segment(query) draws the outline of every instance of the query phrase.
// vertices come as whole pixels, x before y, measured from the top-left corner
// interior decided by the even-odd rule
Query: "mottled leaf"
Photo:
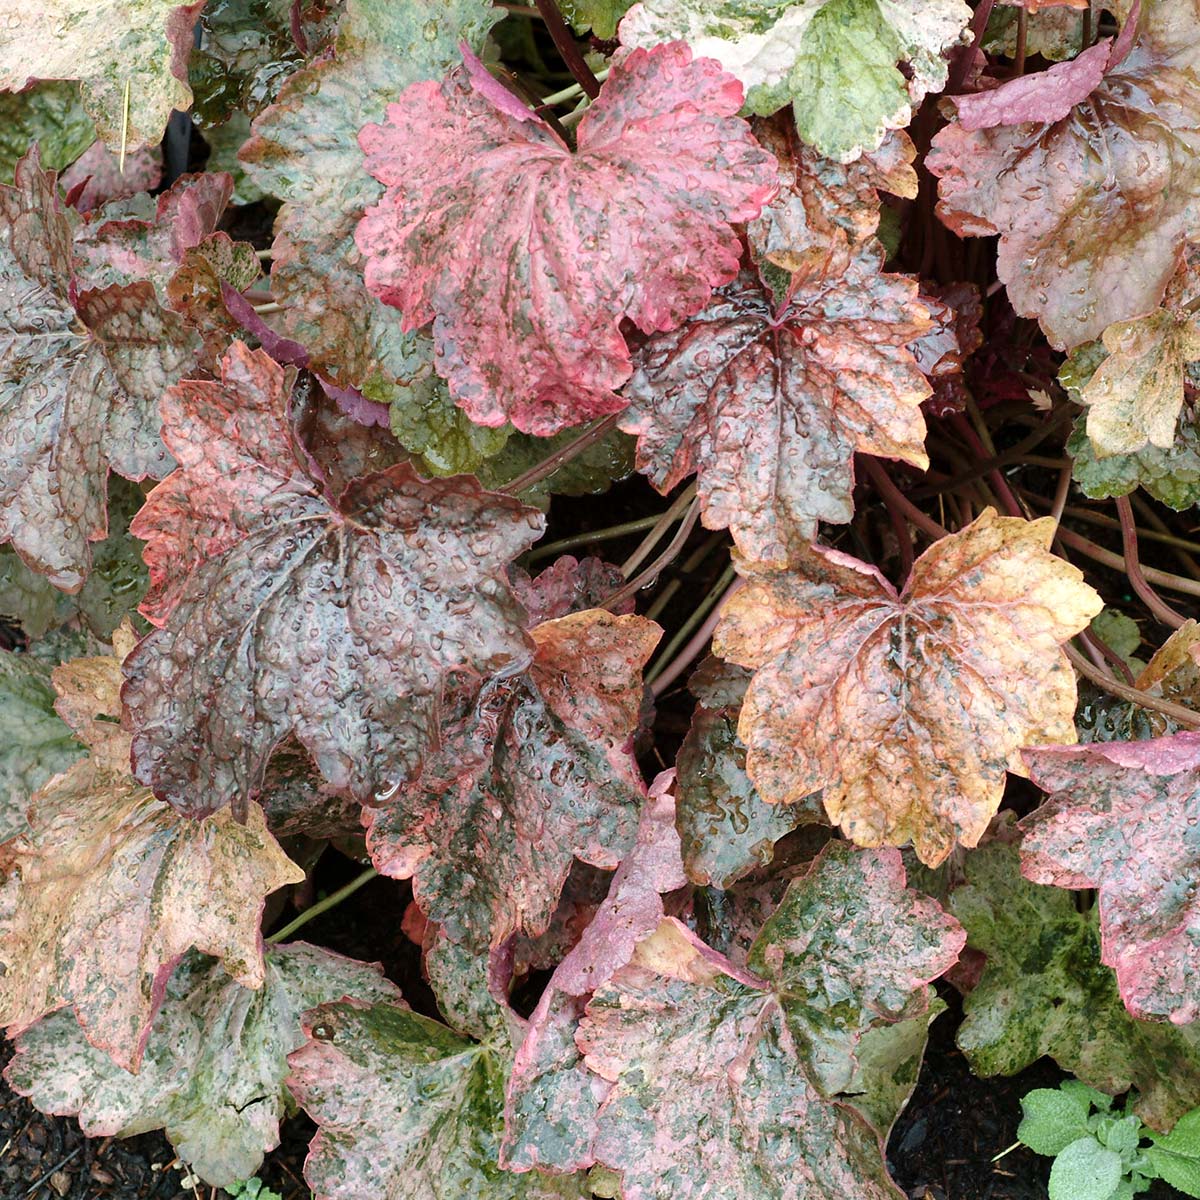
[[[83,106],[95,122],[98,135],[112,148],[137,148],[159,142],[173,109],[185,110],[191,101],[186,64],[192,41],[192,30],[204,0],[182,5],[173,0],[44,0],[32,5],[19,0],[0,0],[0,88],[21,89],[30,80],[80,80]]]
[[[309,350],[315,367],[339,386],[358,387],[381,404],[409,399],[418,406],[428,397],[433,367],[432,345],[425,335],[403,333],[398,314],[373,296],[363,284],[363,259],[354,242],[354,231],[366,208],[379,199],[384,189],[364,170],[356,136],[363,123],[383,120],[386,109],[412,82],[440,77],[459,59],[462,40],[479,49],[489,28],[502,14],[486,0],[348,0],[333,52],[288,78],[275,103],[255,119],[252,136],[239,154],[253,185],[285,202],[276,224],[271,277],[273,296],[283,307],[281,330]]]
[[[439,1023],[392,1004],[368,1004],[345,1000],[315,1008],[303,1018],[308,1043],[290,1056],[289,1088],[319,1127],[305,1165],[305,1177],[318,1200],[463,1200],[518,1200],[583,1194],[579,1181],[502,1172],[495,1159],[502,1126],[503,1089],[508,1070],[507,1049],[465,1039]]]
[[[1022,871],[1032,881],[1068,888],[1098,888],[1103,961],[1115,970],[1123,1001],[1133,1016],[1185,1024],[1200,1016],[1200,866],[1200,734],[1182,733],[1150,741],[1029,750],[1025,753],[1031,779],[1051,795],[1045,804],[1022,822]]]
[[[0,844],[27,829],[25,812],[31,794],[51,777],[71,765],[82,753],[70,730],[55,713],[49,667],[36,657],[0,650]]]
[[[921,862],[936,867],[957,843],[975,846],[1001,801],[1006,770],[1024,775],[1021,746],[1074,739],[1075,676],[1060,645],[1085,626],[1103,605],[1076,568],[1048,553],[1055,523],[998,516],[989,508],[969,526],[935,543],[918,559],[901,594],[873,567],[821,546],[799,557],[793,570],[737,561],[748,583],[728,600],[714,638],[714,653],[755,671],[739,721],[750,778],[768,802],[793,803],[823,788],[827,815],[860,845],[902,844],[911,839]]]
[[[677,755],[677,822],[688,878],[694,883],[727,890],[737,879],[772,860],[775,842],[801,823],[825,819],[819,791],[796,805],[769,804],[761,798],[746,773],[746,750],[737,733],[737,724],[750,672],[710,658],[692,677],[688,686],[698,700],[688,732]]]
[[[963,1002],[965,1018],[957,1033],[957,1042],[977,1075],[1016,1075],[1045,1054],[1085,1083],[1115,1095],[1135,1087],[1137,1113],[1156,1128],[1168,1128],[1184,1112],[1200,1102],[1200,1029],[1134,1020],[1122,1005],[1113,973],[1101,963],[1099,935],[1094,915],[1080,912],[1068,891],[1033,884],[1021,877],[1017,846],[997,842],[977,850],[965,859],[966,884],[950,894],[949,909],[967,930],[969,947],[987,956],[982,977]]]
[[[259,923],[267,894],[304,878],[271,837],[257,808],[241,826],[226,811],[202,821],[183,818],[128,777],[129,737],[120,727],[121,660],[135,638],[127,624],[114,635],[114,656],[74,660],[54,670],[58,713],[88,746],[90,754],[33,795],[28,808],[29,830],[0,849],[0,1020],[14,1036],[48,1013],[70,1005],[90,1042],[126,1069],[137,1068],[169,976],[182,955],[192,947],[221,958],[228,973],[249,989],[261,986],[264,976]]]
[[[0,548],[0,613],[17,621],[30,638],[41,638],[48,630],[77,618],[98,638],[109,639],[120,621],[136,609],[148,586],[147,572],[141,556],[143,544],[129,534],[128,527],[144,498],[139,487],[112,474],[108,488],[108,537],[91,545],[92,569],[81,589],[74,596],[62,592],[48,580],[26,566],[12,548]]]
[[[856,1111],[844,1089],[868,1087],[855,1069],[854,1049],[869,1028],[919,1016],[929,1003],[928,981],[954,963],[965,937],[934,902],[905,889],[900,856],[895,850],[860,851],[836,842],[796,881],[750,951],[750,974],[705,946],[670,918],[634,952],[633,961],[593,995],[577,1039],[590,1070],[611,1085],[599,1110],[596,1159],[621,1172],[625,1200],[775,1195],[811,1199],[900,1197],[884,1166],[881,1140],[894,1112],[878,1128]]]
[[[477,471],[486,460],[501,453],[513,432],[512,426],[488,427],[474,423],[450,398],[443,381],[432,373],[432,354],[426,378],[416,381],[392,400],[389,406],[389,422],[392,433],[406,449],[420,456],[422,464],[431,475],[444,475]]]
[[[619,28],[623,44],[642,46],[683,38],[697,55],[714,57],[745,84],[747,109],[767,115],[792,102],[800,135],[825,156],[845,162],[879,146],[888,130],[906,127],[924,96],[945,86],[948,70],[945,53],[956,45],[972,13],[962,0],[776,0],[767,4],[744,0],[644,0],[629,11]]]
[[[91,220],[76,231],[74,241],[77,268],[87,287],[101,287],[143,280],[151,281],[159,298],[165,301],[167,288],[189,249],[201,244],[215,230],[232,194],[232,179],[227,175],[206,173],[181,177],[153,203],[153,215],[144,218],[124,215],[109,217],[110,209],[101,209]]]
[[[1159,304],[1184,241],[1200,232],[1200,44],[1194,33],[1200,13],[1197,0],[1160,0],[1143,6],[1135,46],[1088,97],[1060,120],[969,131],[956,122],[937,133],[926,165],[939,179],[939,214],[954,232],[964,236],[1000,235],[997,270],[1019,315],[1037,317],[1054,347],[1070,349],[1099,336],[1109,325],[1147,313]]]
[[[470,477],[427,483],[404,463],[342,484],[339,470],[330,476],[338,490],[326,490],[289,420],[292,371],[235,342],[223,361],[220,381],[181,383],[163,396],[164,435],[182,466],[151,493],[132,530],[145,540],[152,589],[141,610],[159,628],[144,640],[127,666],[125,698],[132,723],[135,773],[181,810],[200,815],[232,802],[244,811],[277,744],[293,734],[331,785],[365,800],[411,774],[438,733],[444,692],[473,696],[494,677],[519,670],[530,656],[519,609],[502,579],[503,569],[541,533],[542,517],[506,496],[485,493]]]
[[[122,169],[119,158],[98,139],[63,171],[59,182],[71,205],[79,212],[88,213],[108,202],[133,196],[158,187],[162,175],[162,157],[158,149],[144,149],[127,154]]]
[[[1083,48],[1083,13],[1079,7],[1091,7],[1087,4],[1078,7],[1038,5],[1036,12],[1015,0],[1003,0],[993,8],[983,40],[983,50],[1015,59],[1016,50],[1019,8],[1026,8],[1026,47],[1028,56],[1039,55],[1052,63],[1076,56]]]
[[[287,1055],[305,1044],[299,1019],[307,1009],[349,996],[369,1002],[398,1002],[399,994],[377,966],[363,964],[301,942],[267,949],[263,985],[254,991],[235,981],[213,960],[188,954],[170,977],[137,1074],[131,1075],[87,1042],[70,1012],[56,1012],[20,1034],[5,1076],[11,1086],[44,1113],[77,1117],[84,1133],[91,1137],[125,1137],[163,1128],[181,1159],[204,1181],[221,1188],[256,1175],[264,1154],[279,1144],[279,1123],[291,1102],[283,1082],[288,1072]]]
[[[8,235],[0,245],[0,541],[10,541],[25,562],[65,591],[79,591],[91,567],[90,543],[106,537],[106,482],[110,468],[128,479],[162,478],[171,462],[160,438],[156,405],[163,389],[178,378],[194,360],[198,341],[177,316],[161,308],[148,282],[83,291],[73,272],[70,221],[57,202],[53,173],[41,171],[35,150],[17,166],[17,187],[0,189],[0,216]]]
[[[48,169],[60,171],[80,157],[95,141],[95,126],[81,106],[78,85],[64,82],[49,82],[34,85],[19,93],[0,92],[0,184],[12,185],[17,161],[26,154],[34,143],[38,144],[42,163]]]
[[[533,578],[517,566],[510,569],[510,577],[515,594],[527,613],[530,625],[534,625],[588,609],[606,607],[608,598],[624,586],[625,578],[616,566],[596,558],[575,559],[572,555],[563,555]],[[635,608],[631,598],[624,603],[609,610],[622,615],[631,614]]]
[[[662,633],[657,625],[638,616],[615,616],[597,608],[543,623],[530,630],[536,651],[527,671],[491,682],[462,712],[443,722],[439,746],[428,754],[419,775],[410,783],[383,790],[364,810],[368,845],[375,865],[385,874],[413,880],[415,894],[423,909],[455,940],[498,944],[518,930],[537,934],[547,927],[574,856],[597,867],[615,868],[633,841],[644,788],[631,752],[642,700],[641,670]]]
[[[853,453],[860,451],[927,466],[921,405],[931,389],[907,345],[929,328],[927,310],[918,301],[915,281],[879,272],[882,254],[864,252],[833,277],[816,271],[794,287],[790,300],[777,309],[754,271],[746,270],[678,330],[651,338],[635,357],[636,371],[625,392],[630,405],[620,427],[638,435],[638,467],[663,494],[696,471],[704,525],[730,529],[743,556],[761,562],[786,562],[789,542],[814,537],[819,521],[846,523],[852,518]]]
[[[738,117],[742,91],[735,80],[679,44],[631,54],[613,66],[598,99],[579,122],[574,155],[545,123],[522,108],[500,102],[468,68],[457,69],[441,84],[415,83],[389,108],[387,124],[365,126],[360,136],[369,171],[388,189],[358,227],[357,243],[367,258],[366,282],[373,293],[402,311],[407,329],[432,323],[438,366],[455,401],[480,425],[498,426],[509,420],[522,431],[544,436],[617,410],[624,404],[615,391],[630,375],[629,354],[619,326],[625,318],[645,332],[670,329],[703,306],[714,288],[735,276],[739,246],[729,224],[755,217],[775,189],[773,159],[758,147]]]
[[[501,1161],[507,1168],[525,1171],[537,1166],[558,1171],[580,1170],[593,1162],[592,1142],[602,1090],[594,1088],[574,1039],[586,998],[629,962],[638,943],[653,934],[665,914],[661,895],[685,885],[672,793],[673,773],[665,772],[654,781],[641,814],[636,841],[613,876],[608,892],[576,945],[555,970],[540,999],[516,1056],[507,1089]]]

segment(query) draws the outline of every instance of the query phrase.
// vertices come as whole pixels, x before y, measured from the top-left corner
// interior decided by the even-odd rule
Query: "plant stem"
[[[564,62],[589,99],[595,100],[600,91],[600,84],[580,53],[572,33],[565,22],[555,0],[535,0],[536,5],[546,25],[548,31]]]
[[[1107,550],[1069,529],[1061,526],[1057,534],[1064,543],[1097,562],[1122,572],[1127,570],[1125,559],[1120,555]],[[1200,597],[1200,582],[1145,566],[1142,570],[1144,578],[1151,583],[1179,593]]]
[[[1110,694],[1135,704],[1140,707],[1161,713],[1185,728],[1200,729],[1200,713],[1169,701],[1158,698],[1136,688],[1121,683],[1097,669],[1085,656],[1069,644],[1063,647],[1067,657],[1078,672],[1094,684]]]
[[[968,28],[972,36],[971,44],[957,50],[950,79],[946,89],[947,94],[952,95],[961,92],[979,46],[983,38],[995,0],[981,0],[975,10]]]
[[[889,503],[893,505],[915,526],[935,541],[947,535],[948,531],[920,510],[906,497],[900,492],[878,461],[866,455],[860,455],[859,459],[880,495]]]
[[[661,555],[646,568],[605,600],[604,607],[613,608],[624,602],[644,587],[650,586],[657,578],[663,569],[678,556],[691,533],[699,515],[699,502],[693,500],[691,507],[673,538]]]
[[[323,899],[313,904],[289,923],[265,939],[267,944],[275,944],[290,936],[297,930],[313,919],[339,904],[379,874],[375,868],[368,868],[344,886]]]
[[[573,100],[583,94],[583,88],[578,84],[573,84],[568,87],[544,97],[539,102],[539,108],[550,107]],[[603,82],[608,76],[610,69],[606,67],[600,71],[596,72],[594,76],[598,82]]]
[[[1050,514],[1054,520],[1056,527],[1061,524],[1062,517],[1065,510],[1073,474],[1073,466],[1069,464],[1061,468],[1058,480]]]
[[[276,302],[270,302],[268,303],[258,304],[253,306],[255,313],[259,315],[269,315],[282,311],[284,306]]]
[[[699,655],[711,638],[726,601],[744,582],[736,577],[734,567],[728,566],[715,586],[663,649],[658,661],[645,678],[655,698],[663,694]]]
[[[1020,7],[1018,11],[1016,42],[1016,49],[1013,68],[1013,77],[1023,76],[1025,70],[1027,43],[1027,32],[1028,14],[1026,8]]]
[[[1010,516],[1020,517],[1024,518],[1027,514],[1021,507],[1003,475],[998,468],[994,467],[987,472],[987,477],[991,482],[1002,504]],[[960,431],[979,460],[988,461],[996,459],[993,446],[991,453],[973,424],[960,415],[956,415],[952,423]]]
[[[550,543],[535,547],[526,557],[527,564],[596,542],[610,540],[649,529],[658,523],[660,516],[656,514],[647,517],[579,534]]]
[[[1090,651],[1093,647],[1099,654],[1104,663],[1108,664],[1104,669],[1112,668],[1121,674],[1129,685],[1135,685],[1135,680],[1126,662],[1100,637],[1089,629],[1081,631],[1078,637]]]
[[[1187,620],[1158,596],[1144,576],[1139,559],[1136,526],[1128,496],[1120,496],[1116,502],[1121,527],[1123,548],[1127,574],[1133,589],[1153,615],[1161,622],[1178,630]]]
[[[676,499],[665,512],[658,517],[647,535],[621,566],[621,572],[627,579],[648,556],[668,528],[677,521],[696,496],[697,485],[693,482]]]
[[[506,494],[518,495],[543,479],[551,475],[563,465],[578,456],[601,439],[616,426],[621,413],[615,413],[597,422],[578,437],[499,489]]]

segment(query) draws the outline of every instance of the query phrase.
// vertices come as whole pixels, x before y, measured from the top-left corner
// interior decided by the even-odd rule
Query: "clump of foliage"
[[[1049,1200],[1124,1200],[1147,1190],[1155,1179],[1165,1180],[1187,1196],[1200,1196],[1200,1110],[1192,1110],[1166,1135],[1147,1128],[1131,1108],[1113,1109],[1113,1097],[1070,1079],[1055,1089],[1034,1089],[1022,1099],[1023,1118],[1017,1132],[1019,1142],[1040,1154],[1054,1157],[1049,1180]]]
[[[488,0],[145,0],[119,7],[0,3],[0,884],[0,1021],[16,1045],[6,1076],[19,1093],[101,1137],[163,1129],[198,1180],[243,1196],[297,1105],[317,1123],[305,1175],[319,1200],[621,1196],[628,1200],[897,1200],[882,1148],[916,1081],[930,1024],[963,992],[959,1045],[979,1074],[1014,1074],[1046,1054],[1080,1082],[1028,1097],[1022,1139],[1055,1159],[1053,1191],[1108,1200],[1159,1176],[1195,1196],[1200,1063],[1200,580],[1189,512],[1200,499],[1200,0],[795,0],[586,0],[495,6]],[[416,943],[431,992],[293,935],[378,874],[392,879],[393,925]],[[174,109],[193,114],[193,172],[158,148]],[[341,854],[358,863],[352,882],[313,904],[314,870]]]

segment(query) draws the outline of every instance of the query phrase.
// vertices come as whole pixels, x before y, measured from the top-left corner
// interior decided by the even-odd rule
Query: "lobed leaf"
[[[1122,999],[1133,1016],[1185,1025],[1200,1015],[1200,905],[1196,899],[1200,869],[1200,734],[1182,733],[1143,742],[1113,743],[1026,751],[1030,778],[1051,795],[1043,806],[1022,821],[1022,870],[1028,879],[1062,888],[1098,888],[1103,961],[1115,970]]]
[[[957,843],[975,846],[1000,803],[1007,771],[1024,774],[1021,746],[1074,738],[1075,677],[1060,647],[1101,609],[1100,599],[1074,567],[1048,553],[1054,523],[1001,517],[988,508],[970,526],[933,544],[918,560],[901,594],[874,568],[823,546],[797,556],[793,569],[736,560],[747,584],[728,600],[714,636],[714,653],[755,671],[739,720],[739,734],[747,747],[747,772],[767,802],[796,803],[820,789],[829,818],[861,845],[912,844],[922,862],[936,867]]]
[[[0,541],[11,542],[26,564],[65,591],[78,592],[92,567],[90,543],[106,537],[106,484],[110,469],[129,479],[160,478],[170,469],[170,458],[160,438],[156,405],[163,388],[178,379],[193,363],[199,342],[177,315],[161,308],[149,282],[92,289],[76,278],[72,255],[72,225],[56,199],[54,174],[41,170],[35,150],[18,164],[15,188],[0,188],[0,219],[8,233],[0,248]]]
[[[17,0],[0,1],[0,88],[21,90],[30,80],[80,80],[83,105],[95,123],[98,136],[110,147],[135,149],[160,141],[172,110],[186,110],[193,99],[187,83],[187,62],[192,43],[192,31],[204,1],[181,4],[173,0],[43,0],[32,6]]]
[[[712,56],[744,83],[748,110],[767,115],[792,102],[800,135],[826,157],[846,163],[879,146],[888,131],[905,127],[925,96],[945,86],[948,70],[945,53],[957,44],[972,12],[959,0],[780,0],[765,5],[748,0],[644,0],[631,8],[619,27],[623,44],[643,47],[681,38],[697,56]]]
[[[267,894],[304,878],[267,830],[257,809],[240,826],[225,812],[200,822],[181,817],[128,777],[129,737],[120,727],[121,659],[134,643],[128,624],[114,636],[114,656],[74,660],[55,669],[56,710],[90,748],[89,756],[55,777],[30,799],[27,831],[0,848],[0,1020],[14,1036],[47,1014],[70,1005],[89,1042],[128,1070],[138,1066],[169,976],[183,954],[193,946],[222,960],[227,971],[245,987],[260,988],[264,977],[259,923]]]
[[[428,483],[404,463],[355,479],[370,458],[315,464],[289,420],[293,371],[235,341],[223,360],[221,380],[187,382],[167,391],[163,401],[165,435],[181,467],[149,496],[132,529],[145,540],[152,589],[141,610],[157,627],[126,665],[125,699],[132,724],[135,774],[182,811],[201,815],[233,802],[241,812],[261,783],[271,753],[286,737],[295,736],[330,783],[365,802],[413,773],[437,736],[444,699],[456,691],[472,699],[490,681],[518,672],[530,655],[519,608],[502,579],[503,568],[540,533],[541,517],[509,497],[484,492],[469,476]],[[354,446],[343,437],[332,444],[336,454]]]
[[[262,985],[255,991],[234,980],[215,962],[190,953],[170,976],[137,1074],[133,1076],[87,1042],[71,1013],[56,1012],[19,1034],[5,1077],[10,1085],[44,1113],[76,1117],[88,1137],[126,1137],[161,1128],[193,1173],[218,1188],[255,1176],[265,1154],[279,1144],[279,1125],[292,1101],[283,1083],[288,1071],[287,1055],[305,1044],[299,1018],[306,1010],[348,996],[367,1002],[399,1002],[399,994],[377,965],[363,964],[301,942],[267,949]]]
[[[414,84],[389,108],[387,124],[366,126],[360,135],[369,172],[388,189],[357,228],[369,290],[401,311],[408,330],[432,323],[438,366],[456,403],[481,426],[508,422],[540,437],[618,410],[624,402],[614,393],[630,375],[629,355],[619,325],[626,318],[645,332],[670,329],[703,306],[713,289],[737,273],[738,244],[729,224],[755,217],[775,189],[773,163],[735,114],[742,101],[739,84],[707,60],[694,60],[684,45],[634,52],[614,64],[598,98],[579,124],[574,154],[545,123],[523,108],[478,65],[457,69],[441,84]]]
[[[958,121],[937,133],[926,165],[939,179],[939,216],[959,236],[1000,236],[997,269],[1018,315],[1037,317],[1053,347],[1069,350],[1101,335],[1112,323],[1134,319],[1159,305],[1184,243],[1200,229],[1200,42],[1193,36],[1200,11],[1196,0],[1153,0],[1143,6],[1132,49],[1125,58],[1110,62],[1104,81],[1060,119],[969,131]]]
[[[386,875],[413,879],[414,893],[423,909],[456,941],[497,945],[519,930],[536,935],[546,929],[574,858],[605,868],[616,867],[633,841],[644,790],[631,750],[642,702],[641,670],[662,633],[657,625],[639,616],[615,616],[597,608],[537,624],[530,632],[536,651],[526,671],[489,683],[464,713],[443,724],[440,741],[412,782],[380,793],[363,811],[373,863]]]

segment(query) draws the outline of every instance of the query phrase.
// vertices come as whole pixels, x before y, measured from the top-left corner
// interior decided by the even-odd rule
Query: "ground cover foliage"
[[[1047,1055],[1160,1143],[1200,1101],[1200,627],[1188,615],[1200,593],[1191,511],[1200,499],[1200,0],[645,0],[491,5],[490,0],[145,0],[121,5],[0,0],[0,603],[12,633],[0,659],[0,1019],[16,1046],[5,1076],[36,1105],[106,1137],[163,1129],[198,1180],[229,1189],[252,1176],[298,1106],[317,1123],[305,1177],[320,1200],[623,1196],[626,1200],[899,1198],[882,1153],[951,986],[965,995],[957,1042],[977,1073],[1011,1075]],[[394,924],[419,945],[436,1012],[369,965],[301,940],[317,861],[340,853],[409,887]],[[188,109],[208,157],[165,177],[160,143],[174,109]],[[238,240],[254,213],[274,218],[269,246]]]

